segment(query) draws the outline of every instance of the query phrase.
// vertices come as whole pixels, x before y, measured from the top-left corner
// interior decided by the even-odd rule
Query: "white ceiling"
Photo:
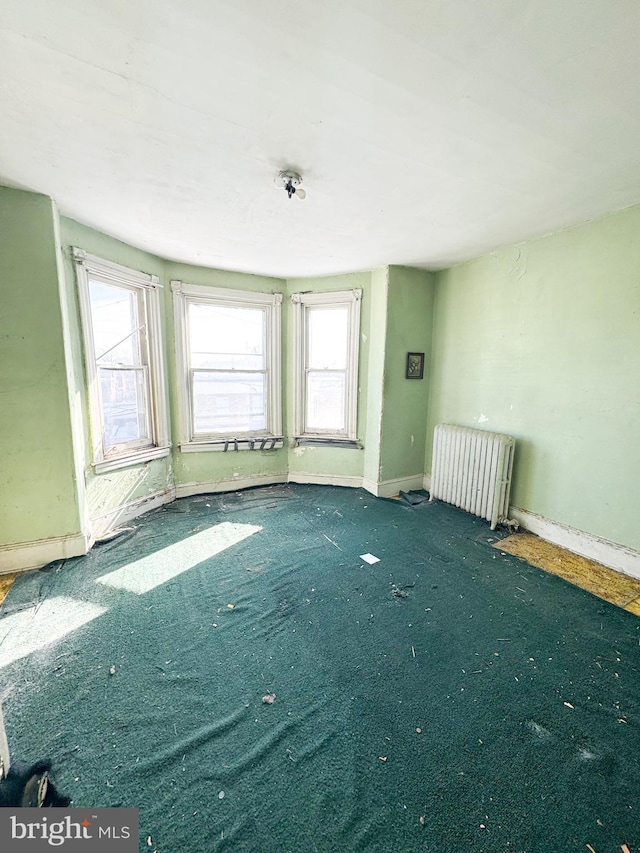
[[[49,194],[64,214],[163,257],[207,266],[290,277],[369,269],[392,263],[438,268],[640,202],[640,2],[631,0],[270,0],[3,0],[0,21],[0,182]],[[307,200],[290,199],[273,185],[274,175],[287,166],[302,172]]]

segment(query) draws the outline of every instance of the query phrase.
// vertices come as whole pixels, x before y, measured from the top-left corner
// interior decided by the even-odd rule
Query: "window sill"
[[[92,467],[96,473],[100,474],[143,463],[167,456],[171,453],[171,446],[146,448],[135,453],[111,459],[106,459],[93,463]]]
[[[269,451],[283,448],[284,440],[282,436],[258,436],[251,438],[233,438],[185,442],[180,444],[180,451],[185,453],[200,452],[210,452],[214,451],[221,452],[258,451]]]
[[[319,436],[297,436],[294,440],[294,446],[312,446],[347,449],[363,449],[362,443],[358,440],[343,438]]]

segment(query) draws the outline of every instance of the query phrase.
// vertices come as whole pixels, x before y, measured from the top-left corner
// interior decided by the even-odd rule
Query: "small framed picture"
[[[425,354],[416,352],[407,352],[406,369],[406,379],[423,379],[424,371],[424,360]]]

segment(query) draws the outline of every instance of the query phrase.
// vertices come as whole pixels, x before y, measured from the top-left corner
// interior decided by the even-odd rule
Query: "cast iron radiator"
[[[489,521],[493,531],[499,523],[507,520],[515,443],[511,436],[474,429],[442,424],[435,427],[430,495],[430,500],[439,500],[451,504]]]

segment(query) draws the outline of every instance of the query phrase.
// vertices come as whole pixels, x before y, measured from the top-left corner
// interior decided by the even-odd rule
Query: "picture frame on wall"
[[[425,353],[413,352],[407,352],[406,369],[406,379],[423,379],[424,373],[424,363]]]

